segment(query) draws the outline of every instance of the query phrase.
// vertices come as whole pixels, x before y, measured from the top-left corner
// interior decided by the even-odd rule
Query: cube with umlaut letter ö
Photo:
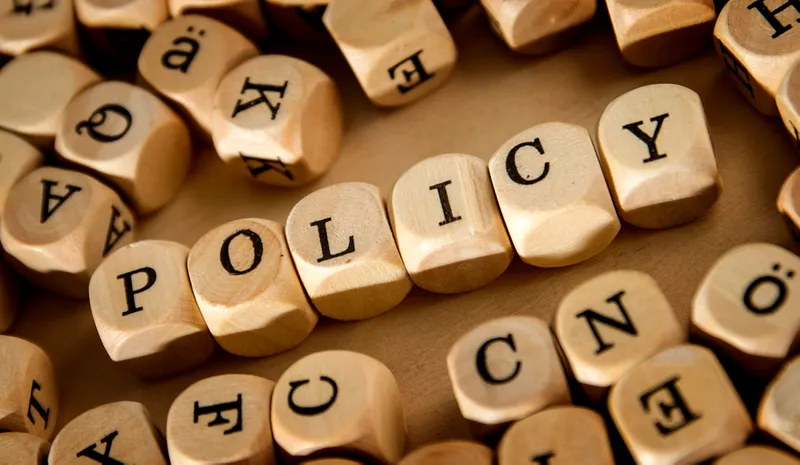
[[[99,336],[111,359],[142,377],[159,377],[179,372],[200,364],[210,356],[215,346],[214,341],[198,308],[192,291],[186,267],[189,248],[170,241],[148,240],[131,244],[110,255],[93,274],[89,287],[89,297],[92,313]]]

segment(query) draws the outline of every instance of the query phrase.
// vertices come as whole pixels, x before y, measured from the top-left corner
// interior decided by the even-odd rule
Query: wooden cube
[[[759,429],[788,446],[796,452],[800,452],[800,430],[798,426],[800,415],[800,367],[800,357],[796,357],[783,366],[781,370],[768,386],[759,405],[757,417],[757,424]]]
[[[268,379],[246,374],[226,374],[205,379],[191,385],[174,400],[169,410],[167,421],[167,435],[170,463],[174,465],[253,464],[275,465],[276,461],[270,424],[270,405],[274,383]]]
[[[200,15],[184,15],[162,23],[154,30],[144,46],[138,59],[138,76],[139,80],[179,107],[183,114],[193,125],[193,129],[202,134],[210,134],[214,96],[222,78],[237,65],[258,54],[256,47],[240,33],[218,21]]]
[[[47,456],[49,449],[49,443],[45,440],[32,434],[22,433],[6,432],[0,434],[0,465],[41,465],[46,463]]]
[[[0,400],[0,431],[11,431],[31,434],[46,440],[51,439],[54,433],[60,406],[54,370],[48,355],[36,345],[23,339],[0,335]]]
[[[409,292],[412,285],[396,246],[379,189],[371,184],[361,183],[342,183],[316,190],[296,204],[287,218],[286,229],[288,245],[306,291],[319,312],[333,319],[348,320],[368,318],[387,311],[399,304]]]
[[[5,262],[0,262],[0,333],[5,332],[12,324],[18,308],[20,299],[20,284],[15,274],[9,268]]]
[[[342,112],[338,91],[334,82],[323,72],[314,66],[301,60],[281,55],[264,55],[249,60],[235,68],[225,76],[216,92],[212,121],[212,136],[217,153],[226,163],[236,166],[241,174],[267,184],[295,187],[316,179],[326,172],[338,155],[342,132]]]
[[[578,286],[563,298],[556,313],[554,325],[555,333],[572,373],[592,401],[599,402],[604,399],[610,387],[616,383],[635,366],[666,348],[684,343],[687,339],[688,333],[679,323],[669,302],[653,278],[642,272],[627,270],[618,270],[604,273]]]
[[[56,135],[55,148],[63,158],[93,171],[120,188],[132,202],[132,206],[141,214],[148,214],[163,206],[177,194],[189,168],[191,153],[191,141],[189,132],[184,122],[170,108],[154,95],[143,89],[120,81],[106,81],[88,88],[73,99],[65,109]]]
[[[195,14],[209,17],[226,24],[247,37],[257,45],[263,44],[269,35],[269,27],[262,11],[262,6],[260,0],[216,0],[212,1],[196,0],[167,0],[171,16],[176,17],[189,14]]]
[[[588,22],[594,17],[597,6],[597,0],[511,0],[480,0],[495,31],[513,51],[533,54],[548,53],[563,47],[580,26]]]
[[[315,326],[318,318],[307,300],[288,251],[281,225],[271,221],[259,219],[241,219],[224,224],[205,234],[193,247],[188,257],[188,271],[195,299],[209,329],[219,345],[228,352],[243,356],[265,356],[286,350],[299,344],[309,335]]]
[[[598,139],[602,165],[621,217],[628,223],[645,228],[665,228],[687,223],[701,216],[716,202],[721,188],[712,143],[709,136],[705,115],[699,96],[692,89],[672,84],[655,84],[638,88],[619,97],[608,105],[598,122]]]
[[[719,14],[714,30],[716,49],[725,68],[747,100],[761,112],[768,115],[777,115],[775,99],[781,83],[800,56],[800,28],[794,26],[800,17],[800,11],[794,8],[792,2],[781,0],[771,0],[768,5],[766,0],[730,0]]]
[[[795,293],[800,290],[794,283],[800,270],[800,257],[780,247],[765,243],[753,243],[737,246],[720,257],[707,273],[695,294],[691,316],[692,324],[706,341],[741,367],[754,374],[771,378],[789,354],[795,352],[800,342],[797,334],[800,329],[800,296]]]
[[[771,447],[759,445],[753,445],[737,450],[726,455],[713,462],[713,465],[752,465],[756,464],[783,465],[800,465],[800,461],[790,455],[779,450]]]
[[[400,2],[393,0],[332,0],[323,16],[323,22],[345,56],[367,96],[376,105],[389,107],[403,105],[423,97],[443,84],[449,75],[456,61],[457,52],[453,39],[431,0],[407,0]]]
[[[489,162],[489,170],[498,204],[516,251],[525,263],[541,267],[567,266],[586,260],[603,251],[617,235],[620,224],[589,133],[582,127],[566,123],[554,122],[537,125],[516,135],[499,148]]]
[[[790,232],[796,240],[800,240],[800,168],[793,171],[785,180],[780,190],[777,201],[777,209],[783,216]]]
[[[4,102],[0,107],[0,126],[23,136],[39,148],[50,149],[52,146],[62,113],[71,99],[82,90],[92,84],[99,82],[100,76],[76,59],[50,51],[39,51],[19,56],[0,69],[0,101]]]
[[[109,465],[122,463],[127,464],[168,465],[162,452],[163,440],[153,425],[148,411],[141,403],[127,401],[122,401],[99,406],[85,412],[68,423],[59,433],[53,442],[49,454],[48,463],[54,465],[84,465],[96,462]]]
[[[493,440],[511,423],[526,417],[549,406],[567,404],[571,401],[566,379],[552,334],[546,323],[538,318],[523,316],[510,316],[489,321],[478,326],[459,338],[449,351],[447,358],[448,374],[461,414],[469,423],[473,435],[480,440]]]
[[[406,171],[394,184],[391,202],[391,219],[399,250],[412,281],[421,288],[438,293],[454,293],[470,291],[490,283],[503,273],[513,259],[513,252],[492,189],[486,162],[470,155],[445,154],[423,160]]]
[[[493,455],[492,450],[485,446],[476,442],[455,440],[450,440],[431,444],[424,446],[405,456],[399,463],[399,465],[493,465]]]
[[[142,377],[152,378],[176,373],[198,365],[207,359],[213,351],[214,343],[193,296],[186,268],[189,249],[182,245],[168,241],[148,240],[131,244],[108,256],[96,270],[89,285],[89,297],[92,313],[99,336],[111,359]]]
[[[88,285],[91,275],[103,259],[113,251],[132,241],[136,224],[134,215],[114,191],[90,176],[79,172],[51,167],[40,167],[22,178],[9,193],[0,228],[0,240],[7,254],[19,272],[37,286],[66,296],[85,298],[88,294]]]
[[[713,0],[661,0],[646,2],[634,0],[605,0],[619,47],[625,60],[636,66],[647,67],[660,67],[672,65],[695,54],[707,45],[712,36],[715,21],[717,17]]]
[[[76,56],[80,54],[80,48],[76,30],[73,9],[73,1],[69,0],[15,0],[5,0],[3,4],[3,14],[0,18],[0,54],[16,56],[39,49],[52,49]]]
[[[141,30],[152,31],[160,24],[167,20],[170,16],[166,0],[125,0],[111,3],[106,0],[73,0],[76,16],[80,23],[87,28],[96,29],[104,29],[133,32]]]
[[[800,127],[800,70],[795,63],[788,72],[778,88],[776,96],[776,102],[778,111],[787,130],[795,143],[796,147],[800,148],[800,132],[798,132]]]
[[[616,425],[636,462],[642,465],[688,463],[697,463],[741,448],[752,431],[752,423],[736,391],[713,353],[704,347],[693,345],[682,345],[664,350],[630,370],[609,392],[609,410]]]
[[[498,447],[498,465],[516,465],[561,463],[573,465],[611,465],[615,463],[602,417],[593,411],[580,407],[566,406],[547,409],[526,418],[512,425],[504,435]]]
[[[309,355],[292,364],[277,381],[272,401],[272,425],[274,438],[287,463],[297,463],[313,456],[335,456],[342,451],[366,457],[379,463],[397,463],[403,455],[405,428],[399,389],[393,375],[385,365],[367,355],[346,351],[325,351]]]
[[[0,130],[0,219],[4,213],[6,200],[11,189],[21,178],[32,171],[43,163],[44,157],[42,153],[34,146],[29,143],[24,139],[10,132]]]

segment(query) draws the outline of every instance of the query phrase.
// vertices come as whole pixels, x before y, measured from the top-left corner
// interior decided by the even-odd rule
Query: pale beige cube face
[[[144,29],[151,32],[160,24],[168,19],[170,15],[167,6],[167,0],[74,0],[77,19],[81,24],[92,28],[132,30]]]
[[[400,2],[392,0],[336,0],[328,5],[323,17],[323,22],[348,61],[363,89],[373,103],[380,106],[400,106],[421,98],[442,85],[447,79],[456,61],[457,53],[453,39],[431,0],[407,0]]]
[[[621,217],[628,223],[645,228],[665,228],[687,223],[701,216],[717,201],[721,187],[713,149],[700,97],[693,91],[683,86],[671,84],[655,84],[638,88],[619,97],[608,105],[598,123],[598,136],[600,159]]]
[[[609,392],[609,409],[612,417],[634,459],[640,465],[661,465],[680,463],[697,463],[741,448],[753,429],[749,416],[734,387],[714,355],[709,349],[695,345],[682,345],[666,349],[630,370]]]
[[[43,154],[34,146],[15,134],[0,129],[0,217],[2,217],[5,207],[6,200],[11,189],[22,177],[41,165],[44,160]]]
[[[768,386],[760,402],[757,417],[757,424],[760,430],[779,440],[797,452],[800,452],[800,394],[800,358],[796,357],[785,365]]]
[[[387,367],[375,359],[359,353],[346,351],[324,351],[309,355],[292,364],[277,381],[272,400],[272,427],[276,445],[281,448],[288,463],[296,463],[313,454],[337,457],[337,451],[354,451],[380,463],[397,463],[403,455],[405,428],[400,395],[396,381]]]
[[[753,445],[737,450],[726,455],[713,462],[713,465],[751,465],[758,464],[781,465],[800,465],[800,461],[788,454],[772,447],[757,445]]]
[[[60,121],[60,117],[70,100],[83,89],[101,80],[100,76],[77,60],[55,52],[40,51],[19,56],[0,69],[0,100],[3,104],[0,108],[0,127],[13,131],[25,137],[32,143],[41,148],[51,148]]]
[[[412,281],[421,288],[438,293],[457,293],[476,289],[493,281],[507,268],[513,257],[513,251],[494,196],[486,162],[473,156],[460,154],[445,154],[423,160],[406,171],[394,184],[391,202],[391,219],[399,251]]]
[[[65,109],[56,134],[55,149],[65,159],[92,170],[121,189],[131,201],[138,213],[145,214],[152,212],[163,206],[177,194],[189,168],[191,153],[191,141],[189,132],[183,121],[165,104],[157,97],[144,89],[119,81],[106,81],[90,87],[76,96]]]
[[[158,377],[180,372],[198,365],[210,356],[215,345],[195,301],[186,268],[186,262],[189,251],[185,246],[169,241],[147,240],[131,244],[108,256],[92,276],[89,286],[89,297],[92,313],[99,336],[111,359],[142,377]]]
[[[429,444],[417,449],[407,455],[400,461],[399,465],[493,465],[493,454],[491,449],[484,445],[476,442],[456,440],[453,440]]]
[[[327,171],[338,155],[342,132],[342,113],[338,90],[335,84],[323,71],[304,61],[283,55],[263,55],[251,59],[240,65],[225,76],[216,92],[212,121],[212,138],[217,152],[224,162],[233,166],[243,175],[267,184],[289,187],[300,186],[318,178]]]
[[[635,366],[662,350],[686,342],[688,333],[679,323],[669,302],[653,278],[642,272],[627,270],[619,270],[605,273],[589,280],[574,289],[561,301],[555,317],[554,329],[564,354],[571,367],[572,374],[592,400],[600,401],[611,386],[617,382]]]
[[[0,336],[0,430],[30,434],[49,441],[54,435],[60,404],[54,369],[47,354],[35,344],[19,338],[8,336]]]
[[[619,48],[625,60],[636,66],[645,67],[660,67],[672,65],[693,55],[705,47],[711,37],[717,15],[713,0],[605,0]]]
[[[715,47],[726,70],[746,99],[759,111],[767,115],[777,115],[775,99],[781,83],[800,56],[800,30],[795,21],[800,18],[800,13],[783,0],[730,0],[720,13],[714,29]]]
[[[572,124],[553,122],[535,126],[516,135],[497,150],[489,162],[489,171],[499,207],[515,249],[525,263],[540,267],[554,267],[571,265],[590,258],[604,250],[616,236],[621,227],[591,139],[586,129]]]
[[[149,413],[142,404],[130,401],[122,401],[99,406],[80,415],[64,426],[52,444],[47,463],[62,465],[85,465],[89,463],[113,460],[119,463],[158,465],[168,465],[162,452],[160,435],[153,425]]]
[[[797,346],[796,334],[800,326],[800,314],[797,310],[800,305],[800,283],[796,284],[800,270],[800,257],[780,247],[765,243],[752,243],[736,247],[721,256],[706,274],[695,295],[692,307],[691,320],[695,327],[714,342],[718,349],[736,361],[738,365],[759,373],[773,373],[783,361]]]
[[[94,178],[79,172],[51,167],[40,167],[22,178],[9,192],[0,229],[0,240],[13,265],[20,273],[39,287],[67,296],[87,297],[89,279],[102,260],[111,253],[133,240],[136,223],[134,215],[114,191]]]
[[[532,463],[548,465],[552,462],[576,465],[614,465],[614,460],[605,426],[601,416],[587,408],[567,406],[550,408],[528,417],[512,425],[504,435],[498,447],[498,465],[528,465]]]
[[[0,436],[0,465],[40,465],[46,462],[47,456],[49,449],[49,442],[37,436],[26,433],[3,432]]]
[[[55,49],[61,52],[74,55],[79,55],[79,48],[73,11],[73,0],[0,0],[0,10],[4,13],[0,18],[0,53],[7,55],[16,56],[41,48]]]
[[[282,226],[275,222],[259,219],[241,219],[224,224],[207,233],[193,246],[188,258],[188,271],[197,304],[209,329],[220,346],[227,351],[242,356],[265,356],[284,351],[301,343],[313,330],[318,318],[305,297],[284,239]]]
[[[270,422],[270,405],[274,383],[262,377],[244,374],[226,374],[205,379],[192,384],[173,401],[167,417],[167,440],[171,465],[224,464],[251,464],[276,465]]]
[[[162,23],[151,33],[138,58],[138,72],[140,80],[166,99],[176,103],[197,130],[207,134],[211,133],[212,108],[217,88],[225,74],[241,63],[257,55],[258,51],[252,43],[233,28],[210,18],[198,15],[184,15]]]
[[[491,436],[504,428],[508,423],[522,419],[548,406],[569,404],[571,400],[563,368],[555,346],[553,335],[545,322],[537,318],[524,316],[513,316],[488,321],[473,329],[457,340],[448,353],[447,364],[450,381],[462,416],[471,423],[474,435],[481,439]]]
[[[388,220],[383,200],[377,187],[364,183],[344,183],[322,188],[310,194],[297,203],[288,216],[286,227],[288,245],[301,280],[316,309],[322,314],[334,319],[349,320],[368,318],[390,310],[401,302],[411,289],[412,284],[401,259]]]
[[[796,143],[797,147],[800,148],[800,107],[800,68],[795,64],[788,72],[779,87],[776,96],[777,108],[788,133]]]
[[[589,21],[594,17],[597,6],[597,0],[480,0],[494,29],[512,50],[534,54],[551,52],[563,46],[567,38],[579,26]]]
[[[795,237],[800,237],[800,167],[791,173],[784,182],[779,193],[777,203],[777,208],[784,218],[791,234]]]
[[[269,37],[269,28],[261,9],[260,0],[165,0],[169,5],[169,13],[174,17],[190,14],[196,14],[210,17],[226,24],[244,35],[257,44],[263,43]]]

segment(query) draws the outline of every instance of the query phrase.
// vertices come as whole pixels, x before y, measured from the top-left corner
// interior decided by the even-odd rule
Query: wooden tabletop
[[[765,241],[792,248],[790,237],[775,207],[778,190],[800,157],[778,119],[760,116],[737,91],[710,46],[701,56],[667,69],[652,71],[634,69],[621,59],[607,18],[599,17],[592,29],[564,52],[541,58],[513,54],[491,31],[485,18],[476,8],[450,25],[459,49],[459,61],[449,83],[426,98],[404,108],[386,111],[370,105],[335,46],[311,45],[291,52],[318,65],[336,80],[343,94],[346,128],[340,158],[318,183],[296,190],[281,190],[255,184],[228,170],[208,147],[196,151],[191,174],[177,199],[142,223],[138,237],[174,240],[190,246],[208,230],[227,221],[251,216],[284,222],[293,204],[314,189],[339,182],[358,181],[376,184],[386,199],[400,174],[425,157],[457,151],[486,159],[511,136],[533,125],[549,121],[564,121],[586,126],[592,133],[605,106],[618,95],[642,85],[667,82],[684,85],[699,93],[705,107],[723,183],[722,197],[706,216],[685,226],[661,231],[647,231],[626,225],[611,246],[597,257],[579,265],[560,269],[536,269],[516,260],[498,280],[477,291],[458,295],[436,295],[415,288],[401,305],[386,314],[365,321],[345,323],[323,320],[303,345],[277,356],[247,360],[218,351],[202,368],[163,380],[145,383],[112,363],[104,350],[94,326],[87,301],[68,301],[37,291],[29,293],[11,333],[33,340],[49,353],[56,369],[62,401],[58,428],[87,409],[111,401],[134,400],[147,405],[157,426],[163,430],[170,403],[185,387],[202,378],[221,373],[251,373],[275,380],[295,360],[314,351],[344,349],[365,353],[385,363],[397,378],[403,398],[408,429],[408,450],[430,441],[468,436],[466,422],[461,419],[447,378],[445,356],[453,341],[473,326],[490,319],[513,314],[535,315],[550,322],[561,298],[580,282],[610,269],[634,269],[650,273],[661,285],[683,324],[687,324],[691,299],[701,279],[714,260],[732,246],[751,241]]]

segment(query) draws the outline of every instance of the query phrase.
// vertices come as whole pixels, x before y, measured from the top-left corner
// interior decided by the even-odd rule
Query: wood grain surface
[[[334,44],[279,51],[307,59],[333,76],[342,91],[346,126],[341,155],[328,174],[313,184],[297,190],[283,190],[248,182],[230,172],[208,147],[196,151],[190,175],[176,200],[141,224],[139,237],[178,241],[189,246],[214,226],[239,218],[258,216],[283,223],[292,206],[310,191],[336,182],[357,181],[374,183],[386,198],[399,175],[419,160],[442,153],[465,153],[488,159],[508,138],[535,124],[558,120],[583,125],[592,132],[605,105],[621,94],[642,85],[663,82],[682,84],[698,92],[705,107],[723,183],[722,197],[707,215],[685,226],[662,231],[648,231],[625,225],[617,239],[599,256],[570,268],[539,269],[523,264],[517,257],[500,279],[474,292],[457,295],[436,295],[415,288],[399,307],[373,319],[344,323],[324,319],[302,345],[281,355],[257,359],[237,358],[218,349],[210,361],[194,371],[155,382],[143,382],[110,361],[100,341],[86,301],[66,301],[38,291],[29,292],[11,334],[27,338],[42,346],[52,358],[61,392],[59,428],[85,410],[107,402],[130,400],[146,404],[157,426],[163,431],[171,402],[182,390],[199,379],[221,373],[252,373],[275,380],[292,363],[308,353],[331,349],[355,350],[376,358],[391,368],[400,386],[408,428],[407,451],[434,440],[468,437],[467,425],[459,414],[446,372],[445,355],[455,339],[480,322],[506,315],[535,315],[550,322],[561,298],[576,285],[604,271],[627,268],[648,272],[659,282],[683,325],[687,325],[690,303],[704,273],[718,256],[733,246],[750,241],[766,241],[792,248],[791,239],[774,205],[782,181],[797,164],[798,154],[778,119],[761,116],[737,91],[710,46],[699,56],[671,68],[654,71],[637,70],[626,64],[618,51],[608,19],[601,14],[589,31],[567,50],[545,57],[516,56],[492,33],[485,18],[475,8],[450,25],[461,55],[449,83],[417,103],[391,111],[371,106]]]

